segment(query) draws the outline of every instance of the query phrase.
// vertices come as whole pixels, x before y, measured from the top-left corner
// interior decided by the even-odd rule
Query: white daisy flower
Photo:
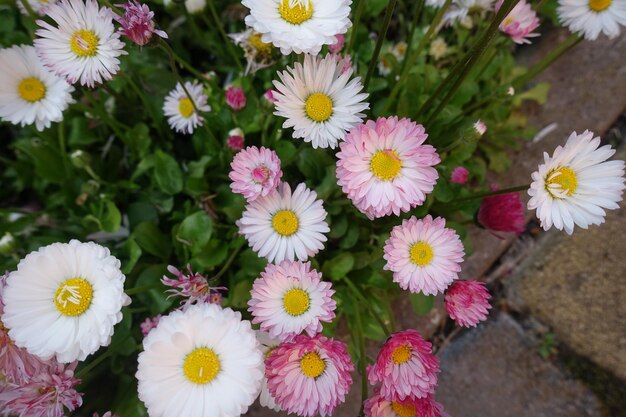
[[[317,193],[307,188],[304,183],[299,184],[292,194],[290,186],[286,183],[282,183],[275,192],[265,196],[259,197],[247,205],[241,219],[237,221],[240,233],[245,236],[253,250],[261,257],[266,257],[269,262],[279,263],[286,259],[306,261],[309,256],[313,256],[324,248],[323,242],[328,239],[323,234],[329,232],[329,227],[325,220],[327,214],[322,205],[322,201],[317,199]]]
[[[594,137],[592,132],[586,131],[580,135],[575,132],[570,135],[564,147],[558,146],[552,157],[544,152],[544,162],[532,176],[533,181],[528,192],[531,198],[528,204],[528,209],[535,209],[545,231],[553,226],[559,230],[564,230],[569,234],[573,234],[574,224],[586,230],[589,225],[602,224],[606,214],[604,209],[615,209],[620,208],[617,203],[622,200],[623,191],[626,187],[624,183],[624,169],[625,165],[623,161],[607,161],[615,152],[610,145],[600,146],[600,137]]]
[[[73,100],[71,94],[75,89],[63,79],[56,76],[42,66],[32,46],[22,45],[0,50],[0,119],[23,126],[33,124],[40,131],[50,126],[52,122],[60,122],[63,118],[63,112]]]
[[[349,17],[351,0],[242,0],[242,4],[250,9],[250,14],[244,19],[247,25],[262,34],[262,41],[266,43],[273,43],[285,56],[292,52],[318,54],[323,45],[333,45],[337,40],[335,35],[346,33],[351,24]]]
[[[362,101],[369,95],[361,92],[363,88],[360,77],[349,80],[353,72],[352,67],[344,68],[344,62],[330,54],[322,59],[309,55],[305,56],[304,64],[296,63],[294,67],[278,73],[280,81],[273,81],[276,90],[273,94],[276,101],[276,115],[288,119],[283,123],[284,128],[294,127],[293,138],[302,138],[307,142],[311,142],[314,148],[335,148],[339,140],[343,139],[347,131],[361,122],[365,115],[361,112],[369,108],[369,104]]]
[[[483,15],[485,12],[494,10],[494,0],[453,0],[452,4],[444,16],[443,21],[449,24],[459,21],[464,21],[472,14]]]
[[[265,359],[280,345],[280,340],[272,338],[267,332],[261,331],[256,331],[257,339],[261,345],[261,350]],[[261,389],[259,397],[259,401],[260,405],[274,411],[281,411],[281,407],[277,405],[268,388],[267,383],[267,378],[264,376],[262,380]]]
[[[270,43],[266,43],[262,41],[262,34],[258,33],[251,29],[248,29],[243,32],[228,34],[235,44],[239,45],[243,49],[247,64],[245,74],[254,73],[259,70],[273,65],[275,61],[274,56],[275,47]]]
[[[95,0],[62,0],[46,9],[47,16],[56,22],[56,27],[42,20],[36,22],[41,28],[34,33],[39,37],[34,40],[37,53],[44,65],[60,76],[64,77],[72,84],[78,82],[82,85],[92,87],[112,78],[118,71],[120,67],[119,56],[125,54],[123,42],[119,40],[120,34],[113,25],[113,11],[108,8],[100,8]]]
[[[10,273],[3,296],[5,307],[2,321],[9,330],[9,335],[16,345],[45,360],[55,357],[59,362],[66,363],[84,359],[101,347],[109,344],[116,324],[122,320],[121,307],[129,304],[130,300],[123,291],[125,277],[120,270],[120,261],[111,255],[108,249],[92,242],[84,243],[72,239],[69,244],[55,243],[31,253],[21,260],[16,271]]]
[[[163,108],[164,113],[168,118],[169,125],[178,132],[191,134],[197,126],[202,126],[205,118],[195,110],[192,102],[179,82],[175,89],[170,92],[165,100]],[[185,82],[185,87],[193,100],[197,109],[201,112],[207,112],[211,111],[211,107],[207,104],[208,98],[204,93],[201,85],[194,81],[193,83],[189,82]]]
[[[39,15],[44,16],[47,11],[47,7],[51,5],[56,3],[56,0],[27,0],[33,11]],[[16,0],[16,5],[17,3],[18,8],[23,15],[28,16],[29,14],[27,10],[24,6],[21,0]]]
[[[557,9],[559,20],[573,32],[581,33],[587,40],[596,40],[602,32],[610,38],[616,38],[620,33],[620,25],[626,26],[626,1],[622,0],[559,0],[559,5]]]
[[[139,355],[137,373],[139,398],[144,402],[151,417],[170,417],[174,416],[197,417],[216,417],[237,416],[244,414],[258,396],[263,376],[263,356],[258,342],[249,322],[241,320],[241,314],[228,308],[223,309],[214,304],[202,303],[188,307],[185,311],[177,310],[160,319],[158,324],[143,341],[144,351]]]

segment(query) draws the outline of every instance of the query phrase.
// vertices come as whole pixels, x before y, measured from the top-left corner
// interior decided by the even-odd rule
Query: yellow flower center
[[[382,181],[391,181],[398,175],[402,167],[402,162],[397,153],[391,150],[383,150],[375,153],[370,163],[371,172]]]
[[[193,104],[192,104],[191,100],[188,97],[182,98],[179,103],[179,113],[180,113],[182,117],[187,118],[191,117],[191,116],[194,112]]]
[[[71,278],[64,281],[58,288],[54,296],[54,300],[57,310],[63,315],[72,317],[79,316],[85,312],[90,306],[93,296],[93,287],[88,281],[82,278]]]
[[[327,120],[332,116],[333,112],[333,103],[331,99],[328,95],[321,93],[314,93],[308,97],[305,106],[306,113],[309,118],[317,122],[323,122]]]
[[[247,39],[249,43],[259,54],[264,55],[271,55],[272,51],[273,51],[273,47],[271,43],[266,43],[262,41],[262,35],[259,33],[253,33]]]
[[[392,356],[392,360],[398,365],[400,365],[408,361],[411,357],[411,350],[409,346],[407,345],[401,345],[394,349],[391,356]]]
[[[429,265],[434,257],[434,253],[432,248],[429,244],[420,241],[413,244],[410,249],[410,258],[412,262],[418,266],[423,267]]]
[[[96,55],[98,51],[98,47],[99,39],[96,34],[92,31],[88,30],[77,30],[73,35],[70,41],[70,47],[72,51],[76,56],[81,57],[92,57]]]
[[[415,417],[416,415],[416,410],[415,405],[411,403],[405,404],[400,403],[396,402],[392,402],[391,405],[394,412],[400,417]]]
[[[299,227],[299,221],[297,217],[293,211],[289,210],[280,210],[273,216],[272,221],[272,225],[275,231],[279,234],[287,237],[292,235],[298,231]]]
[[[560,198],[559,195],[555,195],[551,186],[556,184],[560,186],[561,196],[564,192],[567,196],[571,196],[577,189],[577,177],[575,171],[567,167],[563,167],[553,170],[547,175],[546,182],[546,189],[554,198]]]
[[[18,93],[20,97],[26,101],[33,103],[39,101],[45,97],[47,91],[45,86],[39,79],[32,77],[21,80],[18,86]]]
[[[279,5],[279,13],[284,20],[292,24],[297,25],[301,24],[311,18],[313,14],[313,7],[311,1],[309,0],[307,5],[303,0],[282,0]]]
[[[309,352],[304,355],[300,361],[300,366],[303,374],[308,377],[312,378],[316,378],[320,376],[324,371],[326,366],[324,360],[320,357],[318,353],[314,352]]]
[[[184,361],[183,368],[184,374],[189,381],[196,384],[203,385],[212,381],[218,374],[220,370],[220,363],[218,355],[211,349],[204,347],[200,348],[197,348],[187,355]]]
[[[603,11],[609,8],[614,0],[589,0],[589,6],[593,11],[598,13]]]
[[[307,292],[299,288],[294,288],[287,291],[283,299],[284,308],[287,313],[292,316],[299,316],[305,313],[309,309],[310,305],[310,300],[309,296]]]

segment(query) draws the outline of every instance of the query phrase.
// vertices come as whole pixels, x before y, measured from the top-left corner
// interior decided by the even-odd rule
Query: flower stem
[[[530,184],[523,184],[525,185],[516,186],[504,189],[501,189],[493,191],[483,192],[477,193],[461,198],[453,200],[445,204],[449,204],[461,202],[468,201],[476,199],[481,199],[487,197],[523,191],[527,190],[530,186]]]
[[[490,25],[487,30],[460,62],[462,64],[457,71],[459,74],[457,78],[455,73],[449,74],[442,84],[444,89],[448,84],[453,83],[447,93],[436,108],[427,119],[425,124],[428,125],[434,118],[438,116],[448,103],[454,96],[474,67],[488,48],[498,32],[498,28],[500,24],[505,18],[513,7],[520,1],[518,0],[505,0],[501,8],[495,15]],[[436,95],[433,95],[420,110],[420,115],[424,109],[430,109]]]
[[[80,369],[74,374],[77,379],[83,379],[85,375],[86,375],[106,359],[110,357],[114,351],[109,347],[106,351],[89,363]]]
[[[225,272],[229,269],[236,257],[239,253],[243,247],[243,243],[240,243],[235,249],[228,259],[224,265],[216,275],[210,278],[211,281],[216,281],[223,276]]]
[[[213,0],[208,0],[207,3],[215,24],[225,43],[228,50],[236,64],[239,70],[239,72],[243,73],[244,69],[239,57],[233,48],[232,42],[224,30],[222,23],[213,3]]]
[[[390,332],[387,326],[368,300],[362,295],[360,291],[352,281],[348,277],[344,277],[343,279],[355,296],[365,305],[367,309],[374,317],[383,331],[388,338],[390,336]]]
[[[422,51],[433,35],[437,30],[437,28],[441,22],[445,13],[453,0],[446,0],[445,4],[439,9],[432,23],[431,23],[427,32],[422,38],[415,51],[410,54],[405,60],[404,66],[402,72],[398,81],[395,85],[386,101],[381,114],[383,115],[388,112],[392,104],[397,102],[395,99],[398,95],[407,79],[411,69],[417,61]],[[407,47],[407,55],[411,50]]]
[[[26,10],[28,14],[33,20],[37,20],[38,19],[38,15],[37,15],[32,7],[28,1],[29,0],[20,0],[22,4]]]
[[[360,410],[358,415],[363,416],[364,403],[368,396],[368,386],[366,366],[366,361],[365,342],[363,332],[363,326],[361,318],[360,312],[355,313],[355,319],[356,325],[355,330],[359,351],[360,360],[359,361],[359,372],[361,375],[361,405]]]
[[[572,34],[563,42],[559,46],[543,57],[541,61],[532,66],[527,72],[513,81],[513,87],[517,89],[523,86],[542,72],[565,53],[580,43],[583,39],[579,34]]]
[[[412,47],[414,37],[418,24],[425,2],[425,0],[417,0],[416,5],[407,40],[407,44],[406,53],[408,54]],[[401,69],[401,74],[407,66],[408,59],[404,59]]]
[[[367,91],[368,86],[374,71],[375,70],[385,37],[390,24],[394,9],[397,3],[397,0],[389,0],[386,10],[381,30],[379,34],[372,58],[369,64],[369,67],[363,84],[364,86],[363,90]]]
[[[353,46],[356,39],[357,34],[357,30],[366,4],[366,0],[357,0],[358,2],[357,7],[356,5],[355,10],[352,29],[351,30],[349,42],[346,50],[353,54]]]

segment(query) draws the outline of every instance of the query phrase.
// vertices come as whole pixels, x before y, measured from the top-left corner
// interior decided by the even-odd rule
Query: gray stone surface
[[[437,399],[442,403],[449,414],[454,417],[585,417],[600,416],[600,406],[595,396],[580,382],[570,379],[550,362],[544,360],[539,356],[532,340],[528,339],[518,324],[508,315],[502,313],[475,329],[464,333],[441,352],[441,371],[437,393]]]
[[[509,296],[515,308],[528,313],[550,327],[558,339],[579,354],[585,356],[626,381],[626,304],[623,300],[626,290],[626,258],[623,245],[626,232],[626,208],[608,214],[606,224],[586,230],[576,230],[571,237],[561,233],[555,233],[539,245],[533,258],[523,270],[505,283]]]
[[[491,180],[500,184],[503,188],[530,183],[530,175],[537,167],[545,151],[551,153],[573,131],[581,132],[588,128],[601,136],[608,130],[626,108],[626,67],[624,59],[626,55],[626,36],[621,36],[613,40],[603,37],[593,42],[583,42],[563,56],[537,78],[537,82],[547,81],[551,86],[547,103],[543,106],[534,105],[525,107],[524,112],[528,117],[530,125],[540,129],[552,123],[557,123],[557,129],[537,143],[524,142],[521,151],[511,155],[512,161],[511,169],[505,173],[491,176]],[[509,246],[514,238],[510,236],[502,240],[479,228],[474,227],[468,230],[476,248],[480,248],[464,262],[462,277],[468,279],[480,279]],[[531,65],[546,54],[556,45],[569,36],[569,31],[565,29],[557,29],[546,32],[542,31],[542,36],[531,45],[520,49],[518,53],[518,61],[523,65]]]

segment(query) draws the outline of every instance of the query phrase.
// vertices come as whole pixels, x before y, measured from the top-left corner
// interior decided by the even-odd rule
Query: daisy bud
[[[466,168],[461,166],[458,166],[453,169],[450,179],[451,181],[452,182],[456,184],[463,185],[467,183],[469,176],[469,172]]]
[[[481,136],[482,136],[485,134],[487,130],[487,126],[486,125],[483,121],[479,120],[478,121],[474,123],[474,128],[477,133]]]
[[[490,196],[483,199],[480,206],[477,217],[480,224],[488,230],[519,234],[525,230],[525,224],[524,205],[521,199],[519,191],[514,193],[510,193]],[[493,185],[492,190],[499,189]]]
[[[537,37],[539,33],[530,33],[539,26],[540,21],[536,14],[525,0],[521,0],[511,11],[499,26],[499,30],[511,37],[514,42],[518,44],[531,43],[528,38]],[[496,13],[502,5],[504,0],[499,0],[496,4]]]
[[[335,54],[341,51],[343,47],[345,42],[345,38],[343,34],[338,34],[334,36],[337,38],[336,42],[328,46],[330,53]]]
[[[140,4],[137,0],[133,0],[123,4],[117,4],[116,6],[123,8],[125,11],[123,15],[115,18],[122,27],[120,32],[126,36],[139,46],[146,45],[151,39],[154,34],[167,39],[168,35],[163,31],[155,29],[154,14],[146,4]]]
[[[263,97],[266,101],[272,104],[277,102],[277,101],[274,97],[274,92],[271,90],[273,89],[269,89],[264,93]]]
[[[488,311],[491,307],[489,303],[490,295],[484,283],[476,281],[455,281],[447,290],[445,296],[445,308],[451,318],[459,325],[465,327],[473,327],[480,322],[486,319],[488,315]]]
[[[247,100],[244,92],[241,87],[237,87],[229,86],[225,93],[225,97],[227,105],[236,111],[243,109],[246,105]]]
[[[86,153],[81,150],[77,150],[73,152],[72,152],[70,156],[70,159],[72,163],[76,168],[81,169],[86,167],[90,165],[91,161],[91,159],[90,155]]]

